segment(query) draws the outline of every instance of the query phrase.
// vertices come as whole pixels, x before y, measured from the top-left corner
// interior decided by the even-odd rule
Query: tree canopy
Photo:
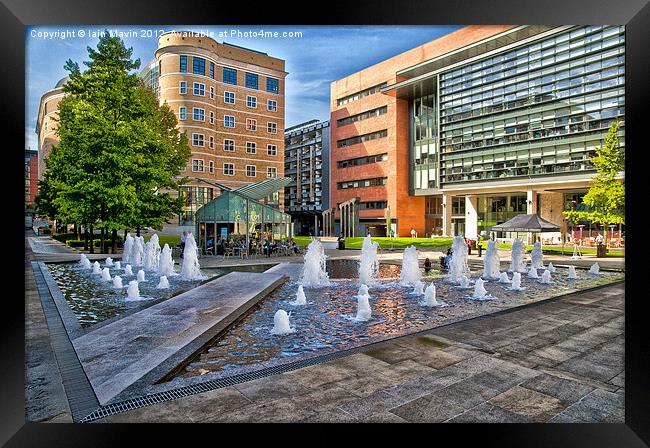
[[[46,162],[46,171],[39,186],[38,207],[49,216],[67,222],[83,223],[110,230],[149,227],[160,228],[164,222],[180,211],[182,199],[173,197],[168,193],[179,188],[177,177],[188,160],[190,153],[185,134],[178,131],[176,117],[166,104],[160,105],[154,93],[146,87],[133,71],[140,67],[140,59],[132,60],[132,48],[126,48],[121,40],[106,32],[100,39],[96,49],[88,47],[89,61],[83,62],[87,69],[82,72],[77,63],[67,60],[65,67],[71,79],[62,87],[66,95],[59,104],[58,129],[59,143],[53,146]]]

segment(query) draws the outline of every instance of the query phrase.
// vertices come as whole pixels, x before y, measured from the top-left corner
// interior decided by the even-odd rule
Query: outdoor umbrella
[[[543,232],[555,232],[560,231],[560,227],[552,223],[541,218],[535,214],[521,214],[523,215],[518,215],[507,221],[499,225],[493,226],[491,230],[496,231],[519,232],[534,232],[538,233]]]

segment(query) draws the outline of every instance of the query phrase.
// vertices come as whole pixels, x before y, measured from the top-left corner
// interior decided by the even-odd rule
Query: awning
[[[560,227],[548,221],[541,218],[535,214],[521,214],[523,215],[518,215],[503,223],[492,227],[491,231],[527,232],[556,232],[560,231]]]

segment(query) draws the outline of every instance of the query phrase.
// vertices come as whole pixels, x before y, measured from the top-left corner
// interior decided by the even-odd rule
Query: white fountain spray
[[[460,279],[460,281],[459,288],[466,289],[470,288],[470,279],[466,275],[462,275]]]
[[[290,314],[283,310],[278,310],[274,316],[274,326],[271,331],[271,334],[277,335],[281,335],[296,332],[295,328],[291,328],[289,318],[290,318]]]
[[[167,243],[163,247],[158,268],[158,274],[163,275],[168,277],[178,275],[174,270],[174,262],[172,256],[172,250]]]
[[[479,278],[478,278],[475,283],[474,292],[472,296],[473,299],[483,299],[487,295],[487,291],[484,286],[485,281],[483,279]]]
[[[80,265],[85,269],[92,269],[92,266],[90,261],[86,256],[85,254],[81,254]]]
[[[442,301],[438,301],[436,297],[436,287],[432,281],[431,284],[425,289],[424,294],[424,301],[420,304],[427,307],[431,307],[446,306],[446,304]]]
[[[536,268],[531,266],[527,274],[528,278],[538,279],[539,277]]]
[[[144,270],[139,270],[137,274],[137,281],[140,282],[144,282],[145,280],[145,274]]]
[[[377,252],[379,245],[377,242],[372,242],[370,235],[367,235],[363,241],[360,259],[358,268],[359,276],[359,282],[362,284],[371,284],[379,277],[379,263],[377,257]]]
[[[115,267],[116,270],[120,270],[122,269],[121,266],[121,262],[119,261],[117,261],[114,263]]]
[[[111,257],[107,257],[105,261],[105,266],[110,267],[112,267],[114,265],[113,260]]]
[[[169,282],[166,276],[165,277],[164,275],[160,277],[159,282],[156,288],[159,289],[168,289],[170,286]]]
[[[132,271],[132,268],[130,264],[127,264],[125,268],[125,275],[134,275]]]
[[[359,287],[358,294],[359,295],[369,295],[369,289],[367,285],[363,284]]]
[[[123,288],[122,278],[120,276],[116,275],[113,279],[113,287],[119,289]]]
[[[539,269],[544,268],[543,261],[543,256],[542,245],[540,241],[536,241],[533,246],[531,254],[531,264],[533,268]]]
[[[403,286],[414,286],[421,281],[422,273],[420,269],[418,259],[419,255],[416,246],[410,246],[404,250],[402,265],[400,276],[400,284]]]
[[[491,279],[498,279],[500,276],[500,259],[498,253],[498,246],[496,241],[490,240],[488,242],[484,260],[484,277]]]
[[[509,284],[511,281],[508,276],[507,272],[503,272],[500,274],[499,283]]]
[[[520,239],[515,239],[513,242],[511,252],[511,263],[510,267],[508,271],[513,272],[525,273],[527,272],[523,258],[525,247],[524,243]]]
[[[292,302],[289,302],[293,305],[299,306],[302,305],[306,305],[306,298],[303,287],[302,285],[299,285],[296,296],[296,300]]]
[[[100,265],[98,261],[96,261],[93,263],[92,272],[94,274],[100,275],[102,272]]]
[[[102,273],[101,271],[102,281],[111,281],[111,276],[109,268],[105,267],[107,268],[103,268]]]
[[[470,272],[467,264],[468,252],[467,244],[462,236],[455,236],[452,245],[452,256],[449,265],[449,271],[448,280],[452,283],[460,283],[462,277]]]
[[[307,251],[304,256],[303,268],[300,280],[301,284],[306,287],[311,288],[330,286],[329,276],[326,270],[326,256],[322,245],[318,239],[312,239],[311,243],[308,246]]]
[[[551,273],[547,268],[542,274],[540,281],[540,283],[545,284],[550,284],[551,282]]]
[[[144,241],[143,237],[135,237],[132,251],[131,260],[133,266],[142,266],[144,257]]]
[[[553,266],[552,261],[551,263],[550,261],[547,267],[547,268],[551,273],[555,273],[556,272],[556,268]]]
[[[161,249],[159,243],[159,238],[157,234],[153,234],[150,239],[145,245],[144,260],[144,269],[148,271],[157,271],[159,266],[161,253]]]
[[[135,280],[131,280],[133,281],[130,281],[127,289],[127,301],[141,300],[138,284],[139,283]]]
[[[424,283],[421,281],[419,281],[415,283],[414,288],[412,292],[412,294],[416,295],[420,295],[424,294]]]
[[[576,273],[575,266],[570,265],[568,268],[568,279],[577,279],[579,278]]]
[[[519,291],[526,289],[522,287],[521,286],[521,274],[518,272],[514,272],[513,274],[511,287],[508,289],[512,290]]]
[[[593,274],[596,275],[600,273],[600,270],[599,265],[596,261],[595,263],[593,263],[588,272],[589,274]]]
[[[369,302],[369,295],[358,295],[357,313],[355,319],[357,321],[368,321],[371,317],[371,308]]]
[[[123,247],[122,260],[125,263],[131,263],[132,261],[132,255],[134,242],[134,238],[132,237],[130,233],[127,233]]]
[[[181,269],[181,275],[184,280],[206,280],[208,277],[201,274],[200,269],[200,265],[198,259],[198,251],[194,237],[192,233],[188,233],[185,242],[185,248],[183,254],[183,261]]]

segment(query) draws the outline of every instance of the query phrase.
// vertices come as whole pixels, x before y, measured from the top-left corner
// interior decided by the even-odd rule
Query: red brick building
[[[25,204],[27,208],[33,203],[38,192],[38,151],[34,150],[25,150]]]

